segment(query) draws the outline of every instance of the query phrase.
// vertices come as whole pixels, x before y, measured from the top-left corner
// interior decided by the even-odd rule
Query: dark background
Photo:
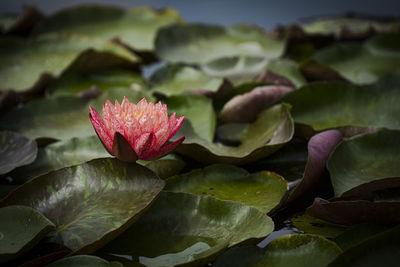
[[[244,22],[256,24],[270,30],[277,25],[286,25],[304,18],[322,15],[342,15],[348,12],[355,12],[364,14],[383,15],[400,15],[400,0],[323,0],[319,1],[311,0],[294,1],[290,0],[269,1],[265,0],[129,0],[100,0],[96,1],[70,0],[0,0],[0,13],[19,13],[23,4],[28,3],[36,5],[43,11],[48,14],[65,7],[76,5],[82,3],[99,3],[117,5],[125,7],[131,7],[137,5],[149,5],[158,8],[169,6],[178,10],[183,18],[188,22],[203,22],[227,25]]]

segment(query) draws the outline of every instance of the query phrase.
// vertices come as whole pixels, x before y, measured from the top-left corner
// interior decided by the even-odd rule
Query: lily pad
[[[179,62],[204,64],[219,58],[235,56],[261,57],[270,59],[279,57],[283,52],[285,43],[281,40],[274,39],[270,36],[262,29],[255,26],[247,25],[237,25],[226,28],[217,25],[195,24],[187,24],[185,25],[174,25],[163,28],[159,31],[155,43],[156,54],[161,58],[169,62]]]
[[[171,8],[166,8],[160,11],[157,11],[149,7],[137,7],[127,10],[113,6],[89,5],[83,5],[62,10],[48,17],[39,24],[34,30],[34,34],[39,34],[51,32],[64,32],[80,34],[88,36],[93,36],[107,40],[117,38],[125,44],[136,50],[149,51],[154,49],[154,42],[155,36],[159,28],[164,27],[170,24],[181,23],[182,19],[179,15],[177,11]]]
[[[219,78],[214,78],[207,75],[201,71],[193,67],[186,66],[176,65],[171,64],[157,70],[150,78],[151,87],[152,91],[158,94],[164,95],[168,97],[174,95],[191,92],[195,93],[202,92],[206,92],[215,93],[219,90],[223,83],[223,79]]]
[[[384,34],[376,36],[370,39],[363,44],[353,43],[344,44],[340,43],[319,51],[315,54],[314,58],[320,63],[327,65],[339,73],[348,80],[360,84],[367,84],[375,82],[380,78],[400,68],[400,33],[396,34]]]
[[[75,69],[81,71],[96,70],[100,70],[106,67],[127,66],[132,66],[138,62],[138,58],[125,49],[111,42],[107,42],[99,39],[74,35],[60,34],[51,34],[29,39],[25,39],[14,37],[0,37],[0,55],[2,62],[0,69],[0,79],[2,82],[1,89],[13,89],[17,91],[22,91],[32,88],[39,79],[42,74],[50,74],[54,76],[58,76],[64,71],[68,69]]]
[[[265,69],[273,72],[286,78],[297,88],[302,86],[306,84],[307,82],[301,72],[297,63],[291,60],[287,59],[274,59],[269,61]],[[255,80],[255,81],[259,82],[263,81],[259,75]],[[278,84],[290,86],[287,84],[283,84],[279,83]]]
[[[284,103],[280,105],[276,105],[260,113],[258,118],[254,123],[249,126],[247,133],[241,140],[241,144],[236,147],[228,146],[218,143],[212,143],[198,136],[193,130],[189,122],[186,119],[177,134],[173,139],[176,140],[182,136],[186,136],[185,140],[177,149],[178,152],[202,162],[217,163],[245,164],[265,157],[271,154],[277,150],[283,145],[291,140],[294,130],[293,122],[289,112],[290,107]]]
[[[334,151],[330,157],[327,166],[330,173],[332,183],[336,196],[340,196],[347,191],[365,183],[367,183],[390,177],[400,177],[400,166],[394,162],[399,161],[400,148],[399,147],[400,131],[390,130],[381,130],[379,132],[357,136],[342,142]],[[376,189],[379,189],[377,183],[375,183]],[[383,182],[389,182],[387,179]]]
[[[16,14],[0,14],[0,34],[13,34],[26,35],[30,33],[33,28],[44,16],[35,6],[27,4],[23,5],[22,13],[18,15]]]
[[[120,267],[124,266],[120,263],[116,262],[109,262],[105,260],[95,256],[87,255],[78,255],[76,256],[68,257],[54,262],[46,266],[51,267],[72,267],[77,266],[96,267]]]
[[[190,121],[194,131],[199,137],[204,139],[210,142],[214,139],[214,135],[216,126],[216,117],[212,102],[212,100],[204,96],[200,95],[193,95],[186,94],[182,95],[176,95],[169,97],[165,101],[167,105],[169,113],[176,112],[178,116],[184,115],[186,119]]]
[[[50,85],[46,90],[52,97],[65,96],[77,96],[84,97],[83,93],[88,90],[98,88],[98,93],[114,88],[128,88],[139,91],[144,89],[146,87],[146,83],[142,77],[136,72],[120,69],[113,70],[109,70],[93,73],[67,73],[63,75],[58,79],[50,84]]]
[[[291,223],[292,221],[293,226],[307,234],[313,234],[323,236],[329,238],[335,238],[339,236],[346,231],[348,227],[341,225],[333,224],[327,221],[320,219],[314,217],[307,214],[302,214],[291,218]]]
[[[400,226],[398,226],[371,237],[360,244],[347,250],[327,266],[331,267],[340,266],[340,267],[353,266],[367,267],[378,266],[384,263],[385,266],[392,267],[398,266],[398,256],[400,252],[399,237],[400,239]]]
[[[398,201],[387,199],[389,200],[366,201],[368,200],[356,200],[348,201],[339,199],[330,202],[316,197],[313,204],[305,211],[309,214],[313,216],[333,223],[345,225],[352,225],[370,222],[392,225],[400,223],[400,219],[398,215],[400,212],[400,202]]]
[[[308,125],[318,132],[326,129],[350,126],[367,127],[383,127],[391,129],[400,129],[400,122],[397,115],[400,111],[399,105],[396,104],[400,101],[400,72],[397,72],[382,79],[373,85],[364,87],[356,86],[341,82],[316,82],[305,86],[284,96],[281,101],[292,104],[292,114],[295,122]]]
[[[71,167],[66,168],[40,176],[24,184],[3,199],[3,205],[27,205],[37,210],[55,223],[56,227],[53,237],[53,242],[62,244],[76,253],[88,253],[94,251],[102,246],[129,227],[141,214],[160,192],[164,184],[163,180],[159,179],[155,174],[146,168],[135,164],[128,164],[115,159],[97,159],[92,161]]]
[[[187,174],[172,177],[167,180],[167,184],[164,190],[168,191],[189,193],[200,196],[211,196],[223,200],[228,200],[240,203],[249,206],[255,207],[261,211],[267,213],[277,206],[288,189],[288,184],[283,178],[276,174],[266,171],[250,174],[245,170],[232,165],[218,164],[209,166],[203,169],[195,170]]]
[[[7,131],[0,131],[0,175],[7,173],[17,167],[26,165],[31,163],[35,160],[37,153],[37,146],[36,142],[16,133],[11,132]]]
[[[160,178],[165,179],[172,176],[179,174],[184,168],[186,166],[186,162],[178,156],[174,154],[169,154],[165,156],[156,160],[148,161],[140,161],[139,159],[138,163],[146,167],[156,173]]]
[[[211,197],[202,197],[184,193],[162,192],[154,203],[146,213],[129,229],[102,249],[100,255],[114,255],[113,259],[127,258],[134,262],[139,262],[147,266],[173,266],[181,264],[191,264],[191,266],[202,266],[212,260],[227,247],[230,247],[250,239],[258,239],[264,237],[273,231],[273,221],[258,209],[232,202],[219,200]]]
[[[9,206],[0,208],[0,235],[1,239],[0,246],[0,263],[13,259],[30,250],[35,245],[48,233],[55,228],[53,223],[40,213],[30,207],[24,206]]]
[[[234,267],[245,266],[249,266],[253,267],[258,266],[284,267],[291,266],[314,266],[316,267],[325,266],[342,253],[342,250],[333,242],[319,236],[311,235],[298,235],[293,234],[289,235],[286,235],[274,240],[264,248],[252,247],[237,247],[229,250],[216,260],[213,266],[230,266]]]

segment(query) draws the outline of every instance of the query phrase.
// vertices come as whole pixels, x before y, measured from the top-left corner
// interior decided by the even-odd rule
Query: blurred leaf
[[[7,173],[17,167],[27,165],[31,163],[35,160],[37,153],[37,146],[36,142],[16,133],[5,131],[0,131],[0,175]]]
[[[374,191],[382,190],[379,186],[378,180],[386,178],[396,177],[400,177],[400,167],[397,163],[400,159],[399,141],[400,139],[400,131],[382,130],[378,132],[354,137],[341,143],[333,152],[327,164],[336,197],[344,194],[349,197],[351,192],[345,192],[360,185],[375,181],[369,189],[364,187],[364,190],[373,192]],[[385,183],[385,188],[390,188],[390,180],[386,179],[381,183]],[[396,186],[396,178],[393,178],[393,186]]]
[[[400,122],[397,117],[400,111],[398,103],[400,100],[400,72],[397,72],[380,80],[376,83],[370,86],[360,87],[341,82],[318,82],[307,85],[283,97],[282,101],[293,105],[292,112],[295,122],[308,125],[318,132],[326,129],[351,126],[366,127],[383,127],[393,129],[400,129]]]
[[[35,6],[27,4],[23,5],[22,13],[18,15],[0,14],[0,34],[12,34],[25,35],[29,34],[32,29],[44,16]]]
[[[252,247],[236,247],[229,250],[216,260],[213,266],[230,266],[234,267],[247,266],[251,267],[262,266],[280,267],[297,266],[304,266],[308,267],[312,266],[316,267],[325,266],[343,252],[336,244],[320,236],[308,235],[292,235],[286,235],[274,240],[264,248]]]
[[[0,37],[0,55],[2,62],[0,69],[0,79],[2,82],[1,89],[13,89],[17,91],[23,91],[32,88],[39,79],[40,75],[45,74],[50,74],[54,76],[58,76],[68,69],[73,69],[81,71],[100,70],[106,67],[127,66],[132,66],[139,61],[137,58],[126,50],[113,43],[90,37],[62,34],[52,34],[30,39],[25,39],[14,37]]]
[[[251,25],[237,25],[226,28],[217,25],[195,24],[187,24],[185,25],[175,25],[166,27],[160,30],[155,41],[156,54],[161,58],[169,62],[174,62],[195,63],[204,64],[219,58],[237,56],[272,58],[278,57],[282,54],[284,47],[284,42],[271,37],[261,28]]]
[[[136,164],[124,163],[116,159],[98,159],[75,166],[66,168],[40,176],[17,188],[3,200],[3,205],[27,205],[42,213],[56,224],[56,231],[52,237],[53,242],[62,244],[76,253],[89,253],[103,246],[109,241],[129,227],[155,198],[164,186],[164,182],[148,169]]]
[[[313,217],[307,214],[301,214],[303,215],[296,216],[291,218],[291,221],[294,227],[308,234],[312,234],[319,235],[329,238],[334,238],[346,231],[347,227],[341,225],[333,224],[329,222]]]
[[[200,196],[211,196],[223,200],[235,201],[245,205],[254,207],[265,213],[269,212],[276,206],[277,206],[288,189],[287,182],[281,177],[276,174],[266,171],[250,174],[245,170],[231,165],[218,164],[208,166],[203,169],[194,170],[187,174],[172,177],[167,180],[167,184],[164,190],[168,191],[189,193]]]
[[[287,78],[288,79],[294,84],[296,88],[300,87],[306,84],[306,81],[299,69],[299,65],[295,62],[291,60],[287,59],[275,59],[269,61],[266,67],[266,69]],[[256,81],[261,81],[260,79],[256,79]],[[282,84],[280,85],[284,85],[286,84]]]
[[[394,228],[376,235],[368,239],[356,246],[350,248],[340,255],[332,262],[327,266],[332,267],[338,266],[343,267],[349,266],[354,267],[362,266],[363,267],[378,266],[383,264],[388,267],[392,267],[398,266],[398,256],[400,253],[400,246],[399,242],[400,236],[400,225]]]
[[[182,19],[176,10],[170,8],[166,8],[160,11],[157,11],[149,7],[136,7],[126,11],[124,9],[112,6],[91,5],[87,4],[62,10],[48,17],[44,20],[35,28],[34,33],[38,34],[50,32],[62,32],[75,33],[110,40],[114,38],[118,38],[125,44],[136,50],[149,51],[154,49],[154,40],[158,29],[174,23],[181,23]]]
[[[33,247],[48,233],[55,227],[53,223],[40,213],[30,207],[24,206],[8,206],[0,208],[0,235],[1,239],[0,246],[0,263],[3,263],[19,256],[28,251]]]
[[[350,81],[360,84],[366,84],[374,82],[385,75],[393,72],[400,68],[400,33],[396,34],[386,34],[378,35],[370,39],[363,44],[353,43],[338,43],[317,52],[314,57],[317,61],[330,67],[338,72],[344,77]]]
[[[123,265],[117,262],[109,262],[105,260],[95,256],[87,255],[79,255],[77,256],[67,257],[47,265],[49,267],[72,267],[76,266],[95,267],[122,267]]]
[[[288,105],[276,105],[262,112],[261,112],[257,120],[249,126],[247,134],[241,140],[241,144],[236,147],[227,146],[219,143],[212,143],[198,136],[194,131],[189,121],[185,120],[181,128],[173,139],[176,140],[182,136],[186,137],[183,143],[177,148],[178,152],[202,162],[217,163],[245,164],[260,159],[269,155],[276,151],[283,145],[292,139],[294,130],[293,122],[290,115]]]
[[[175,95],[167,98],[166,103],[168,108],[168,112],[171,113],[176,112],[178,116],[185,116],[185,119],[189,120],[195,132],[199,137],[204,139],[210,142],[212,142],[214,138],[215,129],[216,125],[216,116],[213,107],[211,99],[200,95],[193,95],[187,94],[185,95]]]
[[[139,262],[147,266],[172,266],[189,263],[193,266],[203,266],[213,259],[227,247],[230,247],[250,239],[258,239],[264,237],[273,231],[273,221],[267,216],[255,208],[228,201],[223,201],[210,197],[202,197],[189,194],[168,192],[162,192],[155,202],[145,214],[129,229],[102,249],[100,255],[114,255],[113,259],[124,258],[131,258],[131,262]]]

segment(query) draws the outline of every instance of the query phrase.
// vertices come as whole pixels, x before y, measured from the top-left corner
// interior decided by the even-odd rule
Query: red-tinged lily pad
[[[213,266],[219,267],[228,266],[233,267],[250,266],[254,267],[259,266],[283,267],[292,266],[316,267],[325,266],[342,253],[342,250],[332,241],[316,235],[300,235],[293,234],[289,235],[286,235],[274,240],[264,248],[259,248],[255,246],[246,246],[233,248],[229,250],[217,259]]]
[[[260,112],[265,109],[272,105],[277,99],[290,92],[295,89],[291,87],[283,86],[269,85],[271,86],[260,86],[255,88],[249,92],[241,95],[237,95],[227,102],[223,107],[218,116],[219,120],[223,123],[239,123],[254,122],[257,118]]]
[[[368,222],[372,222],[386,224],[400,224],[400,217],[397,215],[400,214],[400,201],[382,200],[377,201],[357,200],[347,201],[338,199],[330,202],[316,197],[312,206],[307,209],[307,213],[315,217],[337,224],[350,225],[358,224]]]
[[[101,38],[105,40],[110,40],[116,38],[124,44],[136,50],[143,51],[150,51],[154,49],[154,42],[155,36],[159,28],[172,24],[181,23],[182,19],[179,15],[177,11],[171,8],[166,8],[159,11],[143,6],[137,7],[127,10],[114,6],[91,5],[87,4],[62,10],[48,17],[37,26],[34,30],[34,34],[39,34],[51,32],[66,32]]]
[[[400,174],[400,165],[395,163],[400,161],[400,131],[392,130],[382,130],[375,133],[361,135],[342,142],[334,151],[329,159],[327,166],[330,174],[332,183],[336,196],[344,195],[342,197],[354,195],[367,197],[368,192],[378,191],[386,188],[390,188],[390,183],[394,187],[398,186]],[[357,189],[360,185],[362,187]]]
[[[327,161],[331,153],[336,146],[342,139],[342,134],[337,130],[329,130],[317,134],[313,136],[310,140],[308,144],[308,157],[303,176],[301,180],[291,192],[286,202],[291,202],[295,200],[310,189],[319,182],[324,172]]]
[[[101,247],[130,226],[152,202],[164,186],[164,181],[160,179],[152,172],[146,168],[135,164],[128,164],[115,159],[98,159],[71,167],[66,168],[40,176],[26,183],[15,190],[4,199],[2,205],[27,205],[39,211],[56,224],[56,230],[51,237],[53,241],[62,244],[77,253],[91,252]]]
[[[25,39],[14,37],[0,37],[0,55],[2,62],[0,69],[0,79],[2,82],[0,89],[13,89],[17,91],[23,91],[32,88],[38,81],[42,74],[57,76],[68,69],[73,69],[81,71],[96,70],[100,70],[106,67],[127,66],[135,66],[138,62],[138,58],[125,49],[111,42],[107,42],[99,39],[74,35],[60,34],[51,34],[29,39]]]
[[[395,267],[399,265],[400,243],[399,245],[400,233],[400,226],[396,226],[396,227],[370,237],[360,244],[350,248],[340,255],[332,262],[327,266],[332,267],[351,267],[355,266],[364,267],[371,267],[383,265],[390,267]]]
[[[169,62],[174,62],[195,63],[204,64],[217,59],[227,57],[242,56],[252,58],[276,58],[280,56],[284,49],[284,42],[281,40],[274,39],[266,33],[263,29],[250,25],[237,25],[226,28],[217,25],[195,24],[188,24],[184,25],[174,25],[163,28],[159,31],[155,43],[156,54],[161,58]]]
[[[76,266],[95,267],[123,267],[122,263],[116,262],[109,262],[105,260],[95,256],[87,255],[78,255],[76,256],[68,257],[54,262],[48,265],[45,266],[50,267],[72,267]]]
[[[19,134],[7,131],[0,131],[0,175],[7,173],[14,169],[14,168],[30,164],[35,160],[37,153],[37,145],[35,141],[25,137]]]
[[[311,126],[314,130],[319,131],[327,129],[352,126],[363,127],[382,127],[392,129],[400,129],[400,121],[398,117],[400,110],[398,103],[400,100],[400,72],[396,72],[383,78],[371,86],[356,86],[342,82],[317,82],[306,85],[299,89],[288,94],[282,98],[283,102],[292,104],[292,114],[296,123],[305,124]]]
[[[229,201],[223,201],[210,197],[202,197],[184,193],[162,192],[147,212],[130,228],[102,249],[98,254],[107,259],[111,258],[122,262],[126,260],[127,264],[138,263],[148,266],[173,266],[183,264],[187,264],[191,266],[203,266],[212,260],[226,248],[253,239],[257,240],[273,232],[273,221],[262,212],[255,208]]]
[[[203,169],[195,170],[185,175],[175,176],[168,179],[164,191],[181,192],[193,194],[200,196],[211,196],[223,200],[228,200],[238,202],[248,206],[255,207],[265,213],[269,212],[276,206],[277,206],[288,189],[288,184],[283,178],[276,174],[266,171],[250,174],[245,170],[232,165],[218,164],[209,166]]]
[[[185,141],[177,148],[178,152],[202,162],[219,163],[244,164],[258,160],[271,154],[279,149],[283,145],[291,140],[294,132],[294,125],[289,111],[290,106],[283,104],[273,106],[260,113],[258,119],[253,123],[249,127],[246,134],[241,139],[241,144],[236,147],[228,146],[218,143],[212,143],[200,137],[194,132],[192,127],[189,122],[185,120],[181,128],[173,139],[176,140],[182,136],[186,137]]]
[[[317,52],[314,57],[318,62],[326,65],[336,71],[342,76],[350,81],[360,84],[368,84],[376,81],[381,77],[395,71],[400,68],[400,33],[395,33],[391,34],[384,34],[373,37],[363,44],[353,43],[339,43]]]
[[[26,206],[8,206],[0,208],[0,263],[3,263],[19,256],[28,251],[33,247],[49,232],[54,229],[55,225],[44,216],[42,214],[31,208]]]

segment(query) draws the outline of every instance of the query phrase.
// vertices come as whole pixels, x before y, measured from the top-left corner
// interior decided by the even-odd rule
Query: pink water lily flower
[[[171,137],[175,135],[183,122],[184,116],[176,118],[175,112],[168,118],[167,107],[160,102],[156,104],[148,103],[144,97],[138,104],[131,103],[125,96],[121,104],[116,100],[114,106],[108,99],[103,107],[103,119],[91,106],[89,116],[95,130],[108,152],[118,158],[124,161],[133,162],[138,159],[147,160],[153,160],[161,157],[169,153],[177,147],[184,139],[184,137],[168,145],[163,146]]]

